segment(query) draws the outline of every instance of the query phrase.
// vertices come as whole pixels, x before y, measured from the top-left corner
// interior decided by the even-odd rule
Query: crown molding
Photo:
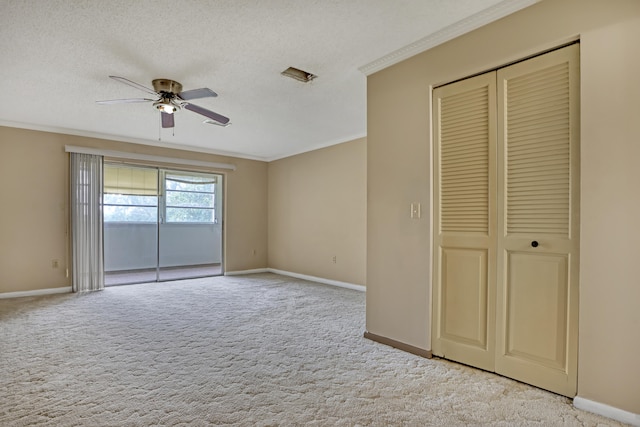
[[[7,127],[66,135],[123,142],[134,144],[165,148],[227,157],[268,162],[267,158],[259,156],[253,156],[235,152],[221,150],[217,150],[184,144],[150,140],[119,135],[115,135],[96,132],[46,125],[42,125],[19,122],[0,120],[0,127]]]
[[[541,0],[504,0],[495,5],[444,28],[417,41],[384,56],[359,68],[360,71],[367,76],[379,71],[432,48],[490,23],[527,7],[539,2]]]

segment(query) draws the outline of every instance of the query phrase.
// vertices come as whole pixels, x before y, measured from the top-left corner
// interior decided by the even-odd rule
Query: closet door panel
[[[566,356],[566,326],[568,297],[566,289],[568,260],[566,256],[550,254],[531,254],[513,251],[509,253],[509,272],[505,311],[507,330],[505,341],[505,355],[556,369],[564,369]]]
[[[437,355],[489,370],[494,370],[495,296],[496,206],[495,141],[496,106],[495,101],[495,72],[437,88],[434,92],[434,139],[435,143],[434,164],[435,175],[434,186],[434,227],[436,231],[434,270],[434,297],[433,352]]]
[[[488,288],[487,275],[487,251],[482,249],[454,248],[444,248],[442,255],[442,281],[445,285],[442,289],[442,307],[443,311],[442,328],[442,338],[475,347],[481,350],[487,350],[487,292]]]
[[[496,372],[568,396],[575,396],[577,382],[578,236],[579,223],[578,46],[574,45],[498,70],[498,279],[496,313]]]

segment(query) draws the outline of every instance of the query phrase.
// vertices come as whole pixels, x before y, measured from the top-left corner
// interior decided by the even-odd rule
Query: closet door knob
[[[531,246],[535,248],[536,246],[537,248],[539,244],[537,240],[536,242],[535,240],[531,242]]]

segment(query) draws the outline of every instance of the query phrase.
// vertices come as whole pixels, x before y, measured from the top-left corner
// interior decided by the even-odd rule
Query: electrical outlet
[[[411,203],[410,208],[410,217],[413,219],[419,219],[421,216],[421,204],[419,203]]]
[[[336,264],[337,262],[337,256],[334,255],[332,259],[333,264]]]
[[[255,256],[256,256],[257,252],[257,250],[255,249],[252,250],[252,255]]]
[[[53,260],[52,260],[51,264],[53,269],[59,268],[59,260],[55,259]]]

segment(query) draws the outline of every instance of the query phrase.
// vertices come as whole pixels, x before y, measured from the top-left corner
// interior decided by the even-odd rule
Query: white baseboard
[[[287,276],[315,282],[354,290],[363,292],[367,292],[365,286],[323,278],[276,269],[270,268],[259,268],[261,269],[256,269],[237,271],[233,271],[225,272],[225,276],[231,276],[252,274],[267,273],[267,272]]]
[[[224,273],[225,276],[234,276],[239,275],[256,274],[265,273],[269,272],[267,268],[262,268],[258,269],[254,269],[238,271],[229,271]]]
[[[0,293],[0,299],[15,298],[21,297],[38,296],[63,293],[68,293],[72,292],[72,286],[67,286],[69,287],[52,288],[35,290]]]
[[[272,273],[301,279],[339,287],[346,288],[362,292],[366,292],[366,287],[364,286],[350,283],[333,280],[308,275],[290,272],[271,268],[266,269]]]
[[[637,414],[614,407],[598,402],[583,398],[577,395],[573,400],[573,404],[576,408],[600,415],[634,426],[640,427],[640,414]]]

